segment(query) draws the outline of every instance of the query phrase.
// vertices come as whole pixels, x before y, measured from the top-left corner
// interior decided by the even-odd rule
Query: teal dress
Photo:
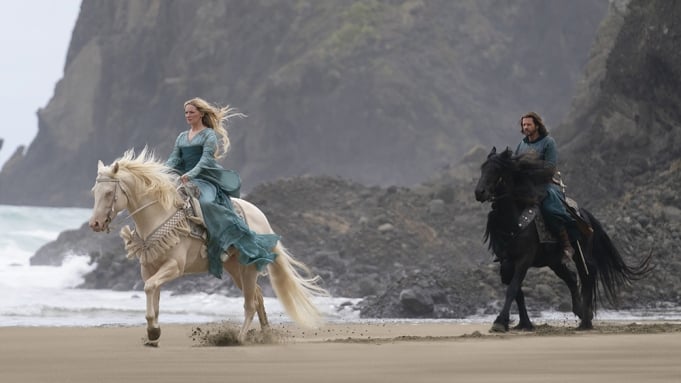
[[[262,270],[267,264],[274,262],[276,255],[273,250],[280,237],[274,234],[256,234],[247,227],[245,223],[234,211],[230,197],[239,197],[241,181],[236,172],[222,168],[215,160],[214,154],[217,149],[217,136],[213,129],[206,128],[189,140],[187,131],[180,133],[176,140],[174,148],[165,164],[182,175],[186,175],[200,190],[199,200],[207,230],[207,254],[209,262],[209,272],[220,279],[223,271],[221,256],[232,245],[239,251],[239,262],[246,265],[255,264],[258,270]]]
[[[563,202],[565,198],[563,193],[557,185],[553,183],[546,184],[546,197],[542,200],[541,207],[545,221],[550,230],[557,234],[564,226],[573,239],[576,232],[576,228],[574,220],[567,211]],[[556,167],[557,163],[557,150],[555,140],[548,135],[544,135],[537,140],[532,142],[526,137],[521,141],[516,149],[515,154],[518,155],[531,152],[538,154],[539,158],[545,161],[547,166]]]

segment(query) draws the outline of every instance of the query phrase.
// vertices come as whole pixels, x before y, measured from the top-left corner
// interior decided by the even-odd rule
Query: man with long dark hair
[[[562,201],[564,197],[563,193],[556,183],[548,183],[546,189],[546,196],[541,202],[541,211],[549,229],[559,237],[562,246],[563,262],[569,264],[575,251],[571,244],[568,229],[572,230],[575,226],[575,222],[566,209]],[[521,133],[525,136],[516,148],[515,155],[533,152],[545,162],[545,166],[556,168],[557,164],[557,150],[555,140],[551,137],[541,117],[536,112],[529,112],[520,118]]]

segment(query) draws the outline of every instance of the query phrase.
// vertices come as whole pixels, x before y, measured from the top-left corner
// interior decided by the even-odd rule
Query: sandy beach
[[[421,323],[372,323],[331,324],[316,330],[302,330],[293,325],[274,325],[267,342],[260,339],[260,332],[255,332],[252,343],[244,345],[215,346],[234,324],[166,325],[158,348],[143,346],[144,327],[10,327],[0,328],[0,382],[346,382],[621,382],[681,382],[681,323],[597,323],[596,331],[580,332],[561,325],[540,325],[534,333],[511,332],[503,335],[489,334],[489,324]]]

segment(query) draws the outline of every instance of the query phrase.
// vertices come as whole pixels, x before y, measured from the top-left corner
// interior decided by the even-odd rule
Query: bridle
[[[503,193],[499,194],[494,193],[498,190],[498,189],[501,184],[505,184],[504,179],[503,177],[500,177],[497,181],[494,188],[489,200],[490,202],[494,202],[507,198],[511,195],[511,193],[507,191]]]
[[[109,233],[110,229],[108,225],[115,217],[116,213],[115,208],[118,197],[117,190],[118,192],[119,188],[128,201],[130,200],[129,196],[125,189],[121,183],[120,179],[100,176],[96,178],[96,184],[104,182],[111,182],[115,183],[115,185],[113,193],[113,197],[110,208],[107,211],[106,221],[107,225],[106,232]],[[152,200],[137,209],[128,215],[125,219],[132,217],[136,214],[148,207],[158,202],[158,200]]]
[[[493,203],[497,201],[502,200],[509,197],[512,194],[508,191],[504,191],[506,192],[499,194],[495,193],[499,190],[499,187],[506,184],[504,176],[500,176],[494,184],[494,187],[491,188],[490,193],[489,199],[486,201]],[[504,189],[508,190],[508,186]]]

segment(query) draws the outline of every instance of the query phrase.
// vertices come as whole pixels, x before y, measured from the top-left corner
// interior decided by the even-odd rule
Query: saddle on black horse
[[[540,243],[557,243],[559,241],[555,234],[546,226],[540,207],[535,205],[525,209],[520,215],[518,219],[518,229],[523,230],[533,222],[535,223],[535,226]],[[568,197],[561,199],[569,215],[574,219],[576,227],[581,237],[574,241],[578,243],[577,251],[580,255],[581,260],[584,264],[585,261],[581,243],[590,243],[594,231],[592,226],[588,219],[582,215],[577,202]],[[501,261],[498,257],[494,261]]]

